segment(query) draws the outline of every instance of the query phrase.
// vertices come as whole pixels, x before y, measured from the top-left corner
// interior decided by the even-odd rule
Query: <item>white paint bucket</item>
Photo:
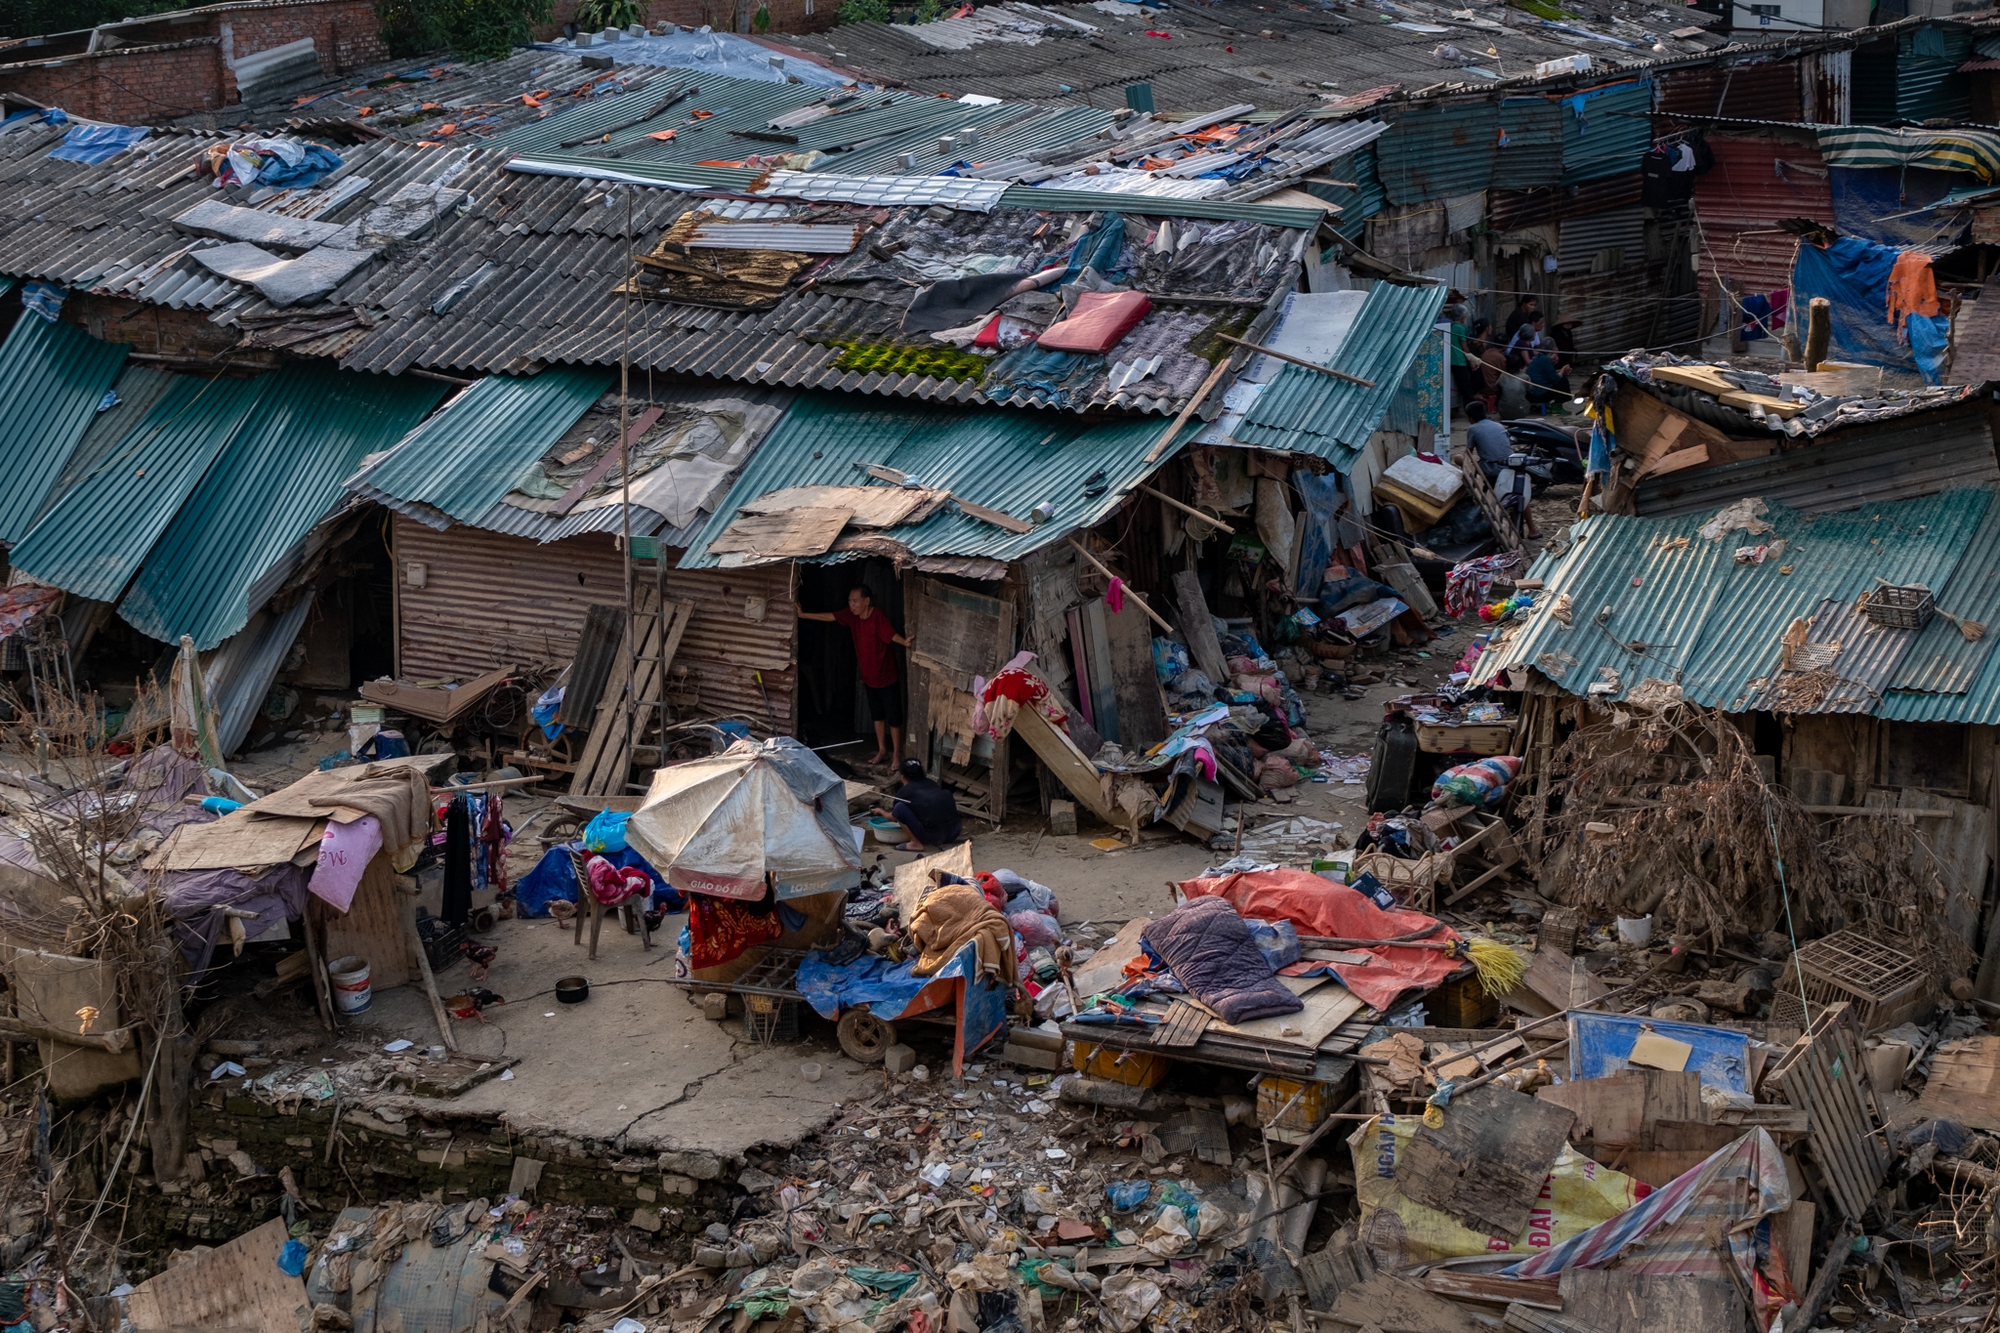
[[[331,961],[328,965],[335,1010],[340,1013],[351,1014],[367,1011],[372,1001],[370,969],[368,961],[358,956],[347,956]]]
[[[1649,943],[1653,917],[1649,914],[1637,919],[1617,917],[1617,926],[1620,937],[1624,942],[1635,945],[1644,945]]]

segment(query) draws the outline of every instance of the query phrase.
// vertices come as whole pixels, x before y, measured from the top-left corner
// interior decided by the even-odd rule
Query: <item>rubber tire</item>
[[[882,1063],[889,1047],[897,1043],[895,1025],[877,1018],[865,1008],[852,1008],[842,1015],[837,1025],[837,1038],[843,1052],[851,1059],[865,1065]]]

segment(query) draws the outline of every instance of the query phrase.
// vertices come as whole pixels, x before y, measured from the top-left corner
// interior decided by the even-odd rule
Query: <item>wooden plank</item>
[[[554,517],[562,517],[568,514],[603,477],[619,465],[622,450],[614,444],[598,462],[594,465],[556,501],[550,512]],[[664,414],[665,409],[661,407],[649,407],[629,423],[624,439],[628,448],[645,434]]]
[[[1531,955],[1529,968],[1523,979],[1523,989],[1507,996],[1507,1003],[1536,1017],[1547,1017],[1566,1009],[1594,1002],[1611,991],[1607,985],[1585,969],[1580,980],[1577,976],[1576,959],[1550,944],[1543,944]],[[1583,993],[1573,1000],[1572,995],[1580,987]]]
[[[1928,1118],[1947,1118],[1977,1129],[2000,1130],[2000,1037],[1980,1036],[1947,1042],[1938,1047],[1927,1085],[1914,1108]]]
[[[1211,1014],[1178,997],[1170,1008],[1167,1022],[1154,1029],[1153,1044],[1160,1047],[1183,1048],[1195,1045],[1211,1022]]]
[[[1664,454],[1644,464],[1635,475],[1635,481],[1699,466],[1706,466],[1710,461],[1710,446],[1704,443],[1697,443],[1689,447],[1675,450]]]
[[[196,1330],[256,1333],[301,1327],[307,1304],[303,1280],[283,1274],[277,1259],[288,1237],[285,1221],[277,1218],[206,1253],[165,1270],[136,1287],[127,1298],[127,1313],[138,1333],[192,1333]]]
[[[651,633],[657,622],[657,591],[642,584],[634,591],[633,625],[621,634],[595,713],[576,763],[573,790],[581,795],[601,795],[596,786],[596,776],[607,748],[613,744],[615,730],[622,733],[624,701],[632,680],[633,658],[626,648],[626,634],[636,632],[643,638]]]
[[[1085,660],[1088,664],[1093,724],[1102,739],[1123,745],[1116,688],[1114,682],[1105,603],[1101,598],[1084,605],[1080,610]]]
[[[1795,1291],[1802,1293],[1808,1289],[1814,1224],[1816,1217],[1816,1205],[1809,1200],[1799,1199],[1787,1210],[1773,1219],[1772,1236],[1773,1245],[1782,1257],[1786,1273]]]
[[[1724,1278],[1694,1274],[1658,1274],[1615,1268],[1571,1268],[1560,1274],[1560,1293],[1564,1309],[1580,1315],[1588,1311],[1589,1326],[1604,1333],[1713,1333],[1744,1328],[1747,1315],[1737,1283]]]
[[[768,515],[744,515],[737,518],[709,544],[711,554],[732,554],[752,557],[742,563],[773,562],[822,554],[829,550],[851,517],[851,511],[843,508],[799,509]]]
[[[1790,1104],[1806,1109],[1811,1120],[1807,1140],[1844,1218],[1858,1223],[1874,1202],[1874,1196],[1887,1174],[1887,1153],[1876,1134],[1877,1120],[1872,1093],[1868,1091],[1850,1006],[1841,1002],[1827,1007],[1766,1079],[1766,1088],[1776,1085]]]
[[[407,984],[416,977],[406,947],[403,920],[405,909],[395,890],[393,869],[387,852],[377,852],[364,869],[347,914],[329,913],[326,923],[326,956],[329,962],[351,955],[362,957],[370,964],[372,989],[380,990]]]
[[[1182,569],[1173,578],[1179,612],[1180,629],[1197,667],[1217,686],[1226,684],[1230,677],[1197,572]]]
[[[1426,1273],[1422,1280],[1426,1290],[1449,1299],[1504,1306],[1517,1303],[1531,1308],[1560,1311],[1564,1308],[1557,1277],[1533,1278],[1512,1278],[1494,1274],[1482,1274],[1439,1268]]]
[[[1165,739],[1168,733],[1165,704],[1152,656],[1152,637],[1149,620],[1128,601],[1122,610],[1113,613],[1106,607],[1105,624],[1108,634],[1110,675],[1119,719],[1121,743],[1129,754],[1135,755]]]
[[[1411,1200],[1438,1210],[1487,1235],[1519,1236],[1526,1227],[1537,1199],[1576,1119],[1566,1108],[1491,1083],[1454,1096],[1439,1126],[1424,1125],[1413,1138],[1398,1163],[1397,1184]]]
[[[1027,744],[1078,802],[1114,828],[1124,827],[1129,821],[1122,819],[1122,812],[1106,804],[1098,771],[1065,734],[1058,730],[1034,709],[1026,707],[1017,713],[1013,733]]]
[[[1314,1049],[1345,1021],[1368,1006],[1343,986],[1327,985],[1303,997],[1303,1008],[1296,1013],[1256,1019],[1237,1024],[1217,1022],[1211,1025],[1211,1034],[1242,1037],[1263,1042]]]
[[[1501,507],[1497,497],[1479,465],[1476,452],[1468,449],[1459,452],[1458,460],[1469,490],[1493,528],[1496,539],[1506,551],[1518,552],[1524,550],[1523,541],[1517,524]]]

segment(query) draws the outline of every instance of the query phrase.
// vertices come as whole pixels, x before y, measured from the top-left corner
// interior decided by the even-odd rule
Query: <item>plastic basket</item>
[[[1923,585],[1881,585],[1869,595],[1862,610],[1865,617],[1871,624],[1881,628],[1908,630],[1923,629],[1933,617],[1935,605],[1931,590]]]

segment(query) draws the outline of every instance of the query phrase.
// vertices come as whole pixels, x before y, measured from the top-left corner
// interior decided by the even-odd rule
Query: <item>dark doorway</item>
[[[797,656],[799,665],[798,734],[809,747],[865,741],[872,747],[874,736],[858,674],[852,638],[847,628],[837,623],[800,621]],[[902,583],[888,559],[872,558],[833,565],[801,565],[796,601],[800,612],[833,612],[846,608],[848,590],[858,585],[867,588],[878,610],[887,615],[899,634],[904,630]],[[907,700],[908,666],[904,650],[896,647],[899,687]]]

